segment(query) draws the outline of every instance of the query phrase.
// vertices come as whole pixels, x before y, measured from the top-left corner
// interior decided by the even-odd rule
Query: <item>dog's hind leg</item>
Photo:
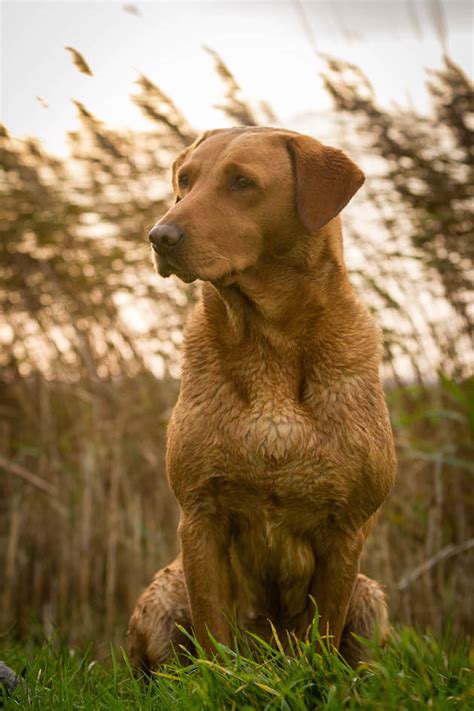
[[[129,623],[127,638],[127,649],[131,665],[138,671],[150,672],[171,659],[175,651],[179,653],[181,648],[193,649],[190,640],[178,629],[177,624],[190,631],[191,626],[191,618],[181,561],[180,557],[169,566],[156,573],[151,583],[138,600]],[[340,651],[344,658],[354,667],[360,662],[370,659],[372,648],[363,644],[354,637],[352,633],[382,646],[385,642],[388,634],[388,617],[385,593],[379,583],[359,573],[354,587],[340,644]]]
[[[378,582],[359,573],[356,581],[350,602],[345,625],[340,644],[340,651],[343,657],[353,666],[370,659],[372,652],[370,645],[365,645],[356,639],[353,633],[381,646],[385,644],[389,630],[386,597],[382,587]]]
[[[173,563],[157,572],[150,584],[142,594],[137,602],[129,623],[127,635],[127,650],[132,667],[136,670],[148,673],[171,659],[175,651],[178,653],[182,647],[190,648],[190,641],[182,631],[178,629],[177,624],[190,631],[191,620],[181,559],[179,556]]]

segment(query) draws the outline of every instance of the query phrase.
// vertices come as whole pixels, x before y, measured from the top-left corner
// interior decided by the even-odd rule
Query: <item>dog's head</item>
[[[322,145],[312,138],[289,131],[267,128],[240,127],[210,131],[204,134],[178,156],[173,167],[173,184],[176,200],[175,204],[149,233],[158,272],[163,276],[175,274],[187,282],[199,279],[229,285],[244,271],[258,264],[260,259],[283,254],[294,246],[296,240],[318,232],[338,214],[364,182],[363,173],[342,151]]]

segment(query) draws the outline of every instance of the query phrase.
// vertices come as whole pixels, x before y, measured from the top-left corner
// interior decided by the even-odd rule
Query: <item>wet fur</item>
[[[177,202],[160,223],[178,223],[187,237],[171,259],[158,257],[156,266],[165,275],[173,271],[186,280],[203,279],[202,296],[187,325],[180,394],[168,430],[167,467],[169,481],[181,508],[180,534],[182,555],[168,568],[158,573],[139,601],[129,624],[129,653],[134,665],[153,668],[167,659],[177,638],[175,620],[193,628],[201,645],[212,654],[208,629],[219,642],[230,643],[230,617],[242,628],[270,638],[269,618],[284,640],[287,630],[304,637],[313,612],[311,595],[319,605],[320,629],[354,664],[366,654],[350,633],[383,640],[388,630],[385,596],[379,585],[359,574],[359,558],[375,514],[391,489],[395,468],[393,440],[379,374],[381,354],[380,332],[350,286],[343,259],[340,211],[364,181],[362,173],[343,153],[305,136],[282,130],[241,128],[208,132],[178,157],[173,170]],[[255,178],[255,187],[247,191],[233,188],[232,170],[245,170]],[[180,189],[178,175],[185,169],[194,177],[184,191]]]

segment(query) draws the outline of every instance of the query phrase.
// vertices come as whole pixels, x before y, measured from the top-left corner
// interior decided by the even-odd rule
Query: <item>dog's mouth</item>
[[[154,263],[158,272],[162,277],[167,278],[174,275],[186,283],[191,283],[200,277],[184,265],[178,264],[166,257],[166,258],[152,250]]]
[[[186,264],[178,263],[167,256],[159,255],[153,250],[153,257],[157,271],[162,277],[167,278],[174,274],[176,276],[185,283],[190,283],[198,279],[203,281],[207,281],[218,287],[229,286],[235,282],[240,272],[236,269],[229,270],[223,274],[216,276],[208,276],[204,274],[199,274],[190,268]]]

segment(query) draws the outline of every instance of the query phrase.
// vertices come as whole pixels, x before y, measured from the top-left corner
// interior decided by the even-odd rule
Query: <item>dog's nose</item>
[[[167,224],[158,224],[153,227],[149,233],[148,237],[153,247],[156,251],[164,251],[176,247],[180,241],[184,238],[184,233],[175,223],[169,223]]]

